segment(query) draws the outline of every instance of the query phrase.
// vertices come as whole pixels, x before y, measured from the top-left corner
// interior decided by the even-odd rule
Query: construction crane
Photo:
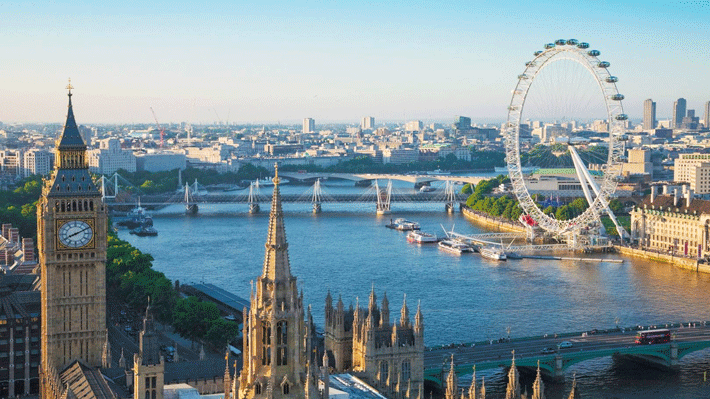
[[[165,136],[164,128],[162,128],[158,121],[157,117],[152,107],[150,107],[150,109],[151,111],[157,126],[160,132],[160,146],[161,150],[163,148],[164,140],[164,134]]]

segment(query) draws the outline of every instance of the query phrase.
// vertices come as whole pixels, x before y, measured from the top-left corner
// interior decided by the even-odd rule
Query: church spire
[[[445,399],[457,399],[458,382],[458,378],[455,369],[454,357],[452,353],[451,358],[450,369],[446,381]]]
[[[273,179],[274,186],[271,206],[267,239],[265,246],[266,250],[262,277],[272,281],[281,280],[281,281],[290,279],[291,277],[288,253],[288,245],[285,232],[279,185],[280,180],[278,176],[278,164],[275,164],[275,175]]]
[[[512,354],[513,356],[511,366],[508,375],[508,386],[507,384],[505,399],[520,399],[521,397],[518,372],[515,363],[515,352],[513,349]]]
[[[476,399],[477,397],[476,374],[476,367],[475,364],[473,368],[472,381],[468,391],[468,399]]]
[[[531,399],[545,399],[544,390],[544,385],[541,376],[540,363],[538,359],[537,368],[537,374],[536,379],[533,384],[533,391]]]
[[[72,95],[71,91],[73,87],[70,80],[66,87],[68,91],[68,110],[66,120],[62,134],[57,143],[57,167],[63,169],[84,169],[88,168],[86,156],[86,145],[79,132],[74,116],[72,103],[71,99]]]
[[[403,327],[408,327],[410,322],[409,319],[409,312],[408,307],[406,301],[406,294],[404,294],[403,304],[401,310],[400,321],[400,325]]]

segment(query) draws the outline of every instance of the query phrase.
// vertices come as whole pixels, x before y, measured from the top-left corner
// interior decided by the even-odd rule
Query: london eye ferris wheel
[[[513,191],[523,211],[528,215],[545,231],[562,236],[571,236],[598,222],[603,213],[609,213],[621,235],[625,234],[608,207],[608,202],[615,190],[622,170],[622,160],[624,153],[625,124],[628,117],[623,111],[622,101],[625,97],[618,92],[616,84],[618,79],[609,73],[610,62],[599,60],[600,52],[590,48],[590,44],[571,39],[561,39],[545,45],[544,50],[536,51],[533,59],[525,64],[525,70],[520,74],[508,108],[508,118],[503,131],[506,154],[506,160]],[[537,117],[528,109],[535,108],[548,114],[556,106],[559,114],[553,118],[574,118],[572,108],[576,107],[587,111],[596,106],[600,119],[606,119],[607,132],[601,144],[609,148],[606,158],[595,162],[599,165],[596,177],[592,177],[574,146],[569,143],[568,150],[589,206],[581,214],[566,220],[545,213],[536,203],[527,187],[521,163],[521,152],[520,148],[521,128],[527,121],[523,118]],[[588,92],[587,97],[578,98],[580,92]]]

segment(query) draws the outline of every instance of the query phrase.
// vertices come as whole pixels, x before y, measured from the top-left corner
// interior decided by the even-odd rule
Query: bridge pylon
[[[260,207],[258,201],[258,181],[255,183],[253,182],[250,184],[248,200],[249,208],[249,214],[255,214],[260,211]]]
[[[313,187],[313,195],[312,200],[313,206],[312,204],[313,213],[316,214],[320,213],[322,211],[321,200],[322,191],[321,188],[320,179],[317,179]]]
[[[187,182],[185,185],[184,201],[185,209],[185,213],[189,215],[197,214],[198,210],[198,206],[194,199],[194,195],[189,184]],[[197,182],[195,180],[195,186],[197,186]]]
[[[455,212],[455,207],[456,197],[455,193],[454,186],[451,180],[446,180],[445,189],[445,209],[447,213],[452,214]]]
[[[380,190],[379,185],[377,180],[375,180],[375,190],[377,198],[376,213],[377,215],[381,215],[390,214],[391,210],[390,206],[391,202],[392,182],[389,180],[385,191]]]

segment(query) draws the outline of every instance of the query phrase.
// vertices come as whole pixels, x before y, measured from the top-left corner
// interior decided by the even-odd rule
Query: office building
[[[23,177],[28,177],[32,175],[48,175],[51,169],[51,156],[49,152],[41,149],[30,149],[23,154]]]
[[[302,132],[305,133],[314,133],[315,131],[315,122],[313,118],[304,118],[303,123],[303,127]]]
[[[114,138],[104,140],[100,140],[100,148],[88,151],[89,170],[93,173],[108,175],[112,174],[121,169],[131,172],[136,172],[136,157],[131,150],[123,150],[119,140]]]
[[[363,118],[361,124],[361,129],[364,130],[373,130],[375,125],[375,118],[370,116]]]
[[[706,129],[709,128],[710,128],[710,101],[709,101],[704,104],[704,125]]]
[[[686,101],[684,98],[680,98],[674,102],[672,128],[679,129],[681,126],[682,121],[685,116],[686,112]]]
[[[643,130],[650,130],[656,128],[656,103],[652,99],[648,99],[644,101]]]

